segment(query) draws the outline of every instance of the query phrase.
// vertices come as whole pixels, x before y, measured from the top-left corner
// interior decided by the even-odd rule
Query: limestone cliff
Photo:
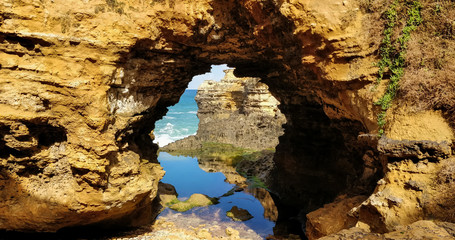
[[[278,137],[283,134],[282,126],[286,121],[284,116],[277,107],[279,103],[271,94],[265,84],[259,82],[259,78],[238,78],[233,75],[234,69],[225,70],[226,76],[219,82],[209,80],[202,83],[199,87],[195,99],[198,105],[198,113],[199,123],[198,130],[196,135],[178,141],[161,148],[162,151],[181,151],[185,149],[191,150],[196,148],[201,148],[203,142],[212,142],[230,144],[236,147],[257,150],[275,148],[278,143]]]
[[[361,1],[257,0],[83,0],[2,0],[0,4],[0,192],[0,229],[16,230],[53,231],[63,227],[118,220],[143,207],[155,196],[157,183],[162,173],[156,162],[155,149],[149,136],[155,121],[165,115],[166,107],[176,103],[193,76],[208,71],[210,64],[227,64],[235,68],[236,77],[260,77],[280,103],[280,110],[286,117],[285,133],[279,140],[274,160],[277,167],[274,183],[280,198],[288,204],[301,209],[303,215],[322,206],[344,192],[371,195],[357,212],[361,221],[374,231],[392,231],[423,217],[453,221],[446,213],[454,209],[449,196],[413,198],[410,193],[428,197],[427,187],[420,187],[419,182],[428,184],[442,172],[445,177],[437,187],[450,188],[454,178],[443,164],[453,153],[453,116],[454,110],[453,19],[454,5],[449,1],[422,1],[422,28],[411,35],[401,88],[388,112],[384,136],[399,142],[383,145],[377,138],[378,129],[377,114],[382,110],[373,104],[384,93],[390,72],[385,69],[385,81],[376,87],[378,53],[384,28],[383,14],[392,3],[388,0]],[[418,206],[420,199],[427,201],[429,211],[413,211],[410,216],[396,218],[412,206]],[[412,176],[393,181],[397,173],[406,173]],[[410,151],[397,152],[394,146],[402,146]],[[375,191],[376,180],[384,179]],[[406,7],[400,7],[399,11],[406,15]],[[440,149],[435,157],[432,149]],[[440,209],[440,201],[448,209]]]

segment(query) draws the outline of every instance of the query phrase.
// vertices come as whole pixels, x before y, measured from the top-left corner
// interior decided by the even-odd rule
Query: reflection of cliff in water
[[[205,160],[199,161],[195,157],[173,156],[167,153],[161,152],[158,158],[166,173],[161,182],[174,185],[179,201],[185,201],[196,193],[205,195],[208,197],[217,200],[211,205],[203,207],[196,207],[184,210],[180,210],[172,208],[165,208],[160,214],[158,218],[173,222],[183,228],[197,227],[202,224],[206,224],[205,228],[209,229],[213,226],[218,228],[221,226],[223,230],[227,227],[232,227],[245,235],[250,231],[260,235],[262,240],[269,235],[273,234],[273,229],[275,222],[263,217],[269,215],[270,210],[264,209],[263,204],[260,199],[255,198],[254,194],[247,191],[248,187],[248,183],[247,179],[235,173],[235,169],[231,166],[226,165],[221,161]],[[248,220],[237,222],[227,216],[227,212],[234,207],[246,210],[254,217]],[[232,184],[228,182],[223,174],[224,171],[230,178],[235,180],[238,184]],[[266,206],[271,206],[269,202]],[[257,239],[259,238],[247,238],[250,239]],[[162,205],[166,207],[170,205]]]
[[[272,221],[276,222],[278,218],[278,210],[273,199],[271,195],[266,189],[260,188],[249,188],[244,191],[251,193],[255,198],[259,200],[261,204],[264,208],[264,218],[268,219]]]
[[[207,172],[220,172],[224,174],[226,178],[226,182],[236,185],[236,191],[241,191],[242,190],[253,195],[257,199],[259,200],[264,209],[264,218],[276,222],[278,217],[278,211],[273,199],[270,193],[266,189],[262,188],[255,187],[254,184],[248,184],[248,179],[238,173],[234,167],[228,165],[224,162],[216,159],[210,158],[198,158],[199,167],[203,170]]]
[[[246,187],[246,178],[242,176],[236,171],[235,167],[228,165],[224,162],[213,158],[208,158],[198,157],[198,159],[199,167],[203,170],[207,172],[219,172],[223,173],[226,178],[226,182],[237,185],[238,187],[242,188]]]
[[[208,173],[219,172],[223,173],[226,178],[225,182],[236,185],[220,199],[229,198],[232,194],[245,193],[255,197],[260,203],[264,210],[261,214],[264,218],[274,222],[279,226],[287,226],[288,214],[278,217],[277,196],[273,196],[269,191],[271,173],[275,167],[273,157],[275,153],[274,149],[278,142],[278,137],[283,134],[282,126],[287,120],[278,108],[279,102],[272,95],[265,84],[260,82],[260,78],[235,77],[232,70],[226,70],[226,75],[220,82],[208,81],[204,82],[199,88],[195,99],[198,105],[198,112],[199,124],[197,134],[175,142],[160,148],[160,151],[176,156],[182,155],[191,156],[198,159],[199,167]],[[283,236],[290,235],[286,230],[273,230]],[[301,229],[292,232],[301,233]]]

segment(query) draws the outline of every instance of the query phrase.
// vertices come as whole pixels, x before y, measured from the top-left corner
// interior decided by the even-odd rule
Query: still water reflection
[[[276,214],[276,209],[268,192],[262,189],[255,189],[246,187],[245,182],[241,188],[237,185],[226,182],[226,176],[221,172],[228,172],[231,176],[233,168],[219,162],[211,165],[210,171],[218,171],[216,172],[207,172],[201,169],[200,164],[207,167],[207,161],[205,164],[196,158],[180,156],[173,156],[165,152],[161,152],[158,158],[159,162],[166,172],[162,182],[172,184],[177,190],[179,200],[185,200],[195,193],[201,193],[213,198],[219,198],[219,203],[206,207],[197,207],[182,213],[177,212],[168,208],[163,211],[158,218],[163,217],[167,219],[181,219],[186,217],[185,224],[189,225],[196,223],[231,226],[237,229],[243,229],[251,234],[252,233],[261,238],[265,238],[269,235],[273,235],[273,228],[276,224],[269,219],[275,220],[277,217],[269,217]],[[234,206],[245,209],[254,217],[252,219],[242,222],[235,222],[230,218],[226,216],[226,212]],[[263,216],[266,211],[267,219]],[[212,169],[214,165],[218,169]],[[263,205],[267,208],[265,211]],[[255,198],[257,195],[260,199]]]

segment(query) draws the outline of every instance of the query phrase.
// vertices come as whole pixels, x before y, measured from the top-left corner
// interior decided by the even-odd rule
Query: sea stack
[[[199,87],[195,99],[198,105],[198,110],[197,115],[199,119],[199,127],[196,135],[174,142],[160,149],[163,151],[192,150],[200,148],[204,142],[208,142],[228,144],[241,148],[257,150],[274,149],[278,142],[278,137],[283,134],[283,130],[282,126],[286,121],[285,117],[278,108],[279,103],[270,93],[266,84],[260,82],[259,78],[244,77],[242,78],[235,77],[234,73],[234,69],[226,69],[224,78],[219,82],[211,80],[204,81]]]

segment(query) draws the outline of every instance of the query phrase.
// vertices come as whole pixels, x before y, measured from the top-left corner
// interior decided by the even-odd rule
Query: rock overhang
[[[26,186],[32,180],[38,184],[22,193],[3,191],[4,199],[14,197],[18,206],[27,206],[27,194],[43,194],[35,188],[61,188],[72,192],[73,199],[66,202],[54,212],[45,213],[43,209],[21,217],[36,222],[30,230],[52,231],[56,229],[36,216],[63,212],[71,216],[60,227],[103,221],[133,212],[139,202],[145,204],[154,197],[161,173],[156,163],[156,148],[148,137],[154,122],[166,113],[166,107],[175,104],[193,76],[208,71],[210,64],[225,63],[236,68],[236,75],[260,77],[281,104],[280,109],[287,117],[286,134],[281,137],[276,158],[281,167],[278,176],[287,176],[276,182],[283,187],[289,180],[302,185],[303,193],[296,194],[295,188],[283,189],[282,195],[292,204],[316,193],[320,206],[351,185],[363,173],[362,154],[367,150],[376,151],[375,146],[358,144],[357,136],[361,133],[374,133],[377,129],[376,118],[377,110],[371,104],[376,96],[370,93],[376,71],[372,63],[376,61],[375,53],[379,44],[378,35],[367,31],[370,23],[379,19],[359,9],[356,1],[258,1],[254,0],[194,1],[154,1],[149,4],[139,1],[101,1],[85,3],[78,1],[5,1],[0,12],[0,59],[2,126],[2,139],[0,148],[4,153],[8,144],[16,147],[34,145],[33,140],[22,138],[15,142],[10,136],[15,133],[7,122],[30,122],[47,127],[50,136],[60,136],[64,131],[65,137],[46,145],[38,143],[39,152],[30,156],[2,156],[2,173],[9,176],[3,184],[17,184]],[[1,229],[22,230],[27,228],[5,216]],[[38,175],[55,165],[62,166],[52,175]],[[20,211],[8,207],[10,202],[5,200],[2,205],[12,216]],[[66,176],[68,183],[62,184],[51,180],[58,175]],[[33,204],[51,204],[54,200],[45,200],[38,197]],[[317,207],[303,199],[304,208],[308,210]],[[315,179],[321,184],[313,186],[304,183]],[[321,193],[318,186],[332,186]]]

